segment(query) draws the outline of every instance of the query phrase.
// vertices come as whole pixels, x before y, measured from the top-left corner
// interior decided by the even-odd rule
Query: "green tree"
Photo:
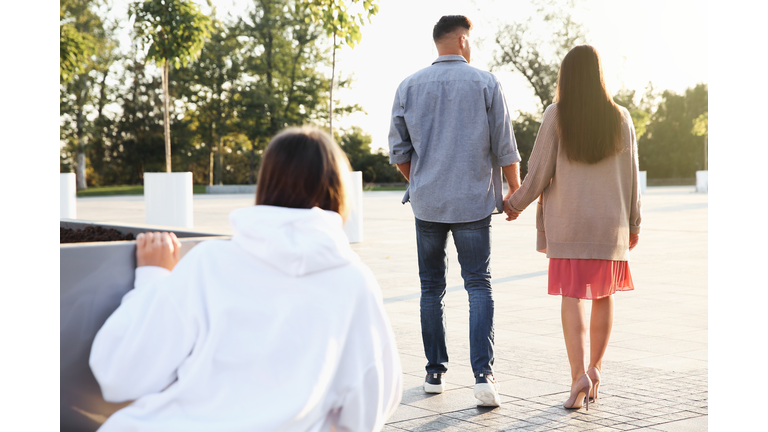
[[[210,18],[203,14],[192,0],[147,0],[131,4],[130,13],[135,19],[136,38],[140,40],[144,47],[148,47],[147,59],[154,61],[162,70],[162,77],[164,100],[164,130],[166,161],[166,172],[171,172],[170,108],[168,84],[170,64],[172,62],[176,68],[185,66],[197,58],[210,31]]]
[[[693,121],[693,126],[691,132],[694,136],[704,137],[704,145],[703,149],[704,157],[704,163],[703,170],[708,170],[708,112],[705,112],[702,114]]]
[[[166,168],[164,140],[162,76],[152,65],[148,66],[138,54],[138,49],[134,44],[133,51],[121,63],[118,88],[121,90],[115,95],[115,103],[119,105],[119,113],[106,130],[110,133],[105,137],[103,175],[99,174],[105,184],[141,184],[145,172],[158,172]],[[191,127],[192,120],[183,116],[184,111],[177,105],[171,114],[176,120],[171,124],[172,154],[172,164],[177,167],[182,166],[184,170],[193,172],[193,178],[196,183],[203,183],[206,164],[196,163],[201,159],[207,160],[206,147],[195,146],[195,135]],[[179,74],[173,74],[168,86],[171,98],[177,98],[180,85],[174,78]]]
[[[303,123],[306,119],[302,115],[309,117],[323,97],[318,91],[325,82],[315,70],[315,64],[323,64],[317,53],[316,42],[320,34],[317,28],[305,20],[307,10],[288,0],[254,0],[254,8],[244,17],[238,21],[238,34],[244,41],[244,66],[247,76],[242,89],[242,115],[238,117],[238,126],[246,135],[250,143],[249,184],[255,184],[256,172],[263,152],[270,137],[289,124]],[[299,93],[315,93],[316,98]]]
[[[536,118],[540,119],[545,109],[552,103],[555,93],[559,68],[563,58],[573,47],[586,42],[586,33],[582,24],[574,20],[571,13],[576,8],[576,0],[569,0],[565,2],[553,0],[535,0],[534,4],[537,8],[537,14],[522,22],[503,23],[496,32],[494,39],[496,45],[491,64],[491,71],[511,70],[519,72],[531,86],[540,105],[540,113]],[[547,30],[541,34],[536,32],[536,24],[543,24]]]
[[[89,62],[90,56],[95,54],[97,50],[95,37],[89,32],[92,22],[101,20],[94,19],[92,8],[96,5],[96,1],[60,0],[60,83],[65,84],[72,80],[74,76],[84,72]]]
[[[116,43],[113,34],[117,24],[106,21],[100,16],[108,10],[99,10],[106,4],[97,0],[66,0],[61,3],[60,15],[65,23],[59,27],[69,40],[78,39],[85,45],[77,46],[67,43],[61,48],[62,64],[60,71],[60,112],[62,123],[60,130],[61,140],[67,143],[63,150],[65,159],[73,159],[77,175],[77,188],[80,190],[88,187],[87,153],[94,142],[99,145],[101,137],[98,127],[108,121],[105,115],[104,108],[110,99],[110,91],[107,81],[112,65],[118,57],[116,53]],[[63,165],[61,169],[70,169]]]
[[[322,124],[325,119],[323,108],[329,99],[329,79],[319,70],[327,64],[327,54],[320,42],[323,32],[322,26],[311,21],[307,4],[299,0],[255,0],[253,9],[237,23],[237,35],[243,42],[243,71],[240,106],[236,118],[237,127],[250,139],[251,181],[255,181],[255,168],[269,139],[285,127],[307,123]],[[360,109],[358,105],[337,107],[336,113],[349,113]],[[340,87],[350,85],[350,80],[339,83]]]
[[[164,127],[162,122],[163,110],[162,78],[149,73],[146,65],[138,56],[138,48],[134,45],[131,54],[123,64],[123,71],[120,81],[122,90],[119,101],[121,112],[115,123],[115,133],[116,139],[110,148],[111,183],[116,184],[140,184],[144,172],[161,171],[163,167],[164,151]]]
[[[693,127],[691,133],[696,136],[708,136],[708,112],[706,112],[697,117],[693,122]]]
[[[513,130],[517,147],[523,161],[520,165],[521,178],[525,178],[527,174],[527,163],[530,157],[541,122],[535,115],[520,111],[518,117],[512,122]]]
[[[635,102],[636,96],[636,91],[623,87],[612,97],[615,103],[626,108],[629,112],[633,122],[637,139],[639,140],[645,135],[651,114],[655,107],[652,106],[652,101],[649,99],[653,93],[653,86],[649,83],[646,94],[638,103]]]
[[[239,106],[242,87],[241,78],[243,74],[242,42],[238,40],[236,30],[216,17],[216,9],[212,5],[211,34],[206,40],[197,61],[184,68],[179,69],[175,75],[179,84],[178,97],[185,105],[185,116],[190,122],[199,143],[208,143],[207,149],[209,162],[207,184],[223,184],[222,159],[226,151],[225,138],[228,134],[237,132],[234,122]]]
[[[378,0],[302,0],[308,6],[310,14],[309,19],[320,24],[327,35],[332,37],[332,69],[329,95],[329,131],[333,135],[333,91],[335,75],[336,51],[344,44],[352,48],[362,40],[361,27],[365,25],[366,20],[370,23],[371,17],[377,14],[379,10]],[[350,13],[350,6],[362,6],[362,10],[357,13]]]
[[[708,111],[708,85],[698,84],[680,95],[668,90],[663,92],[658,107],[650,116],[645,135],[638,143],[640,169],[648,171],[648,178],[693,178],[697,170],[706,169],[706,147],[701,138],[695,135],[692,125]]]
[[[394,166],[389,164],[389,156],[380,149],[376,152],[372,152],[371,146],[372,140],[371,135],[366,133],[358,126],[354,126],[342,132],[340,136],[336,134],[335,138],[345,152],[350,162],[351,167],[353,171],[362,171],[363,182],[370,183],[376,182],[383,183],[400,182],[400,173]]]
[[[518,111],[518,116],[513,121],[513,129],[517,145],[523,159],[521,166],[521,175],[523,179],[527,173],[527,163],[533,148],[544,110],[551,105],[555,95],[560,64],[565,55],[575,46],[586,42],[586,33],[584,27],[571,16],[578,0],[570,0],[566,2],[551,0],[534,0],[533,3],[537,10],[536,14],[521,22],[512,22],[503,24],[496,30],[494,38],[495,48],[490,65],[491,71],[514,71],[521,74],[531,87],[539,105],[539,112],[533,113]]]

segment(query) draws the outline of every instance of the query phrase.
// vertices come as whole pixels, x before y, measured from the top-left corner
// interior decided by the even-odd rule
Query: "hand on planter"
[[[172,270],[179,260],[181,244],[174,233],[162,232],[149,232],[138,234],[136,242],[137,246],[136,253],[138,267],[145,266],[157,266]]]

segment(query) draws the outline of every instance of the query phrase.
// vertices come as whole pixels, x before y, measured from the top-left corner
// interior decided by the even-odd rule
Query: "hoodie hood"
[[[311,209],[299,209],[262,205],[258,205],[235,210],[230,213],[229,218],[233,234],[232,241],[255,257],[268,263],[289,276],[301,276],[345,265],[360,260],[350,247],[348,238],[342,228],[342,219],[339,214],[315,207]]]

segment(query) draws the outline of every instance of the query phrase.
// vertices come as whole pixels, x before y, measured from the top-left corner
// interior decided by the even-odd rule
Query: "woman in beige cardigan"
[[[504,205],[509,220],[513,220],[538,197],[536,225],[538,231],[537,250],[546,254],[549,259],[549,294],[562,296],[561,312],[564,336],[572,375],[571,396],[564,404],[565,408],[581,408],[586,398],[587,410],[590,398],[597,399],[600,373],[613,322],[613,292],[634,289],[628,265],[629,253],[638,243],[641,215],[636,136],[629,112],[614,103],[605,85],[599,55],[592,46],[580,45],[571,50],[563,60],[559,73],[555,103],[547,108],[528,164],[529,170],[522,185]],[[592,300],[589,334],[590,339],[589,362],[585,362],[587,341],[585,300]]]

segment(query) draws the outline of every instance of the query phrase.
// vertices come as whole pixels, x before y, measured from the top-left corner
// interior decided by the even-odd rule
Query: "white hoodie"
[[[400,402],[402,390],[401,371],[394,336],[383,307],[380,289],[369,269],[350,248],[338,214],[320,209],[296,209],[268,206],[256,206],[234,210],[229,216],[233,234],[232,241],[212,240],[201,243],[184,256],[171,273],[161,267],[137,267],[135,288],[124,296],[121,304],[95,336],[89,363],[107,402],[136,401],[112,415],[99,431],[329,431],[332,424],[337,431],[379,431]]]

